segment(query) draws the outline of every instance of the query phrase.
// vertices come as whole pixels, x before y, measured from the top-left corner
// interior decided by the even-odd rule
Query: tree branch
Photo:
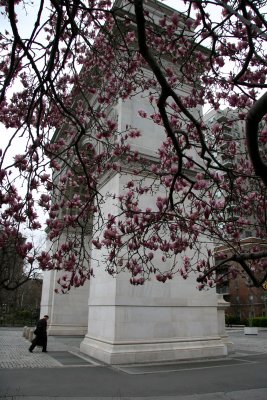
[[[267,187],[267,166],[263,160],[261,156],[259,147],[258,134],[259,124],[263,118],[267,113],[267,91],[262,97],[255,102],[253,106],[250,110],[247,115],[246,122],[246,133],[248,150],[256,175],[258,175]]]

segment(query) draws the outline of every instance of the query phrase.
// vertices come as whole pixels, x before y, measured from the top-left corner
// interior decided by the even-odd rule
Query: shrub
[[[225,318],[225,322],[227,326],[230,326],[234,324],[237,325],[241,324],[240,318],[236,316],[228,315],[226,315]]]
[[[267,317],[254,317],[256,318],[252,318],[251,322],[251,326],[256,327],[267,327]]]
[[[31,318],[32,312],[28,310],[19,310],[21,311],[16,311],[15,316],[18,319],[23,319],[21,320],[29,319]]]

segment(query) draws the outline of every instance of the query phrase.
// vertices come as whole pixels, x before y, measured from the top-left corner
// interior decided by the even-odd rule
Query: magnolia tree
[[[266,54],[266,1],[195,1],[187,0],[174,2],[175,11],[165,6],[161,19],[154,11],[163,7],[160,2],[136,0],[91,0],[35,1],[35,7],[25,0],[1,0],[1,11],[8,27],[0,35],[1,56],[0,65],[1,82],[0,111],[3,135],[9,138],[1,153],[1,214],[2,244],[17,237],[20,230],[26,226],[33,231],[41,229],[40,210],[45,209],[47,234],[51,248],[38,254],[32,252],[32,242],[17,243],[16,252],[31,265],[38,260],[40,269],[66,271],[59,281],[62,291],[81,285],[95,273],[90,266],[90,244],[106,255],[106,269],[112,275],[124,270],[130,272],[130,282],[135,285],[143,284],[148,278],[164,282],[178,274],[185,278],[194,271],[200,289],[217,284],[216,268],[235,261],[240,268],[230,268],[225,272],[233,276],[239,271],[245,272],[256,286],[261,286],[267,277],[266,212],[267,161],[266,156],[267,131],[265,114],[267,109],[266,78],[267,67]],[[165,135],[155,158],[146,159],[130,145],[145,133],[130,125],[120,130],[113,107],[140,94],[147,97],[152,113],[140,108],[138,116],[161,127]],[[131,170],[132,177],[117,200],[117,214],[102,215],[102,205],[106,200],[99,191],[99,184],[107,172],[122,173],[126,164]],[[202,111],[203,107],[215,110],[227,106],[235,110],[221,122],[207,123]],[[225,135],[237,123],[246,126],[246,136]],[[244,233],[249,229],[258,240],[244,250]],[[217,255],[219,262],[214,266],[213,244],[225,245],[226,250]],[[146,196],[155,196],[155,207],[144,207]],[[187,93],[180,96],[180,87],[187,87]],[[153,261],[160,258],[160,264]]]

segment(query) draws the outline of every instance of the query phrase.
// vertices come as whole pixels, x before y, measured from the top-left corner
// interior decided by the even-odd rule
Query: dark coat
[[[34,332],[34,333],[36,336],[35,342],[37,346],[42,346],[47,343],[47,330],[46,332],[47,326],[47,320],[44,318],[38,321],[36,328]]]

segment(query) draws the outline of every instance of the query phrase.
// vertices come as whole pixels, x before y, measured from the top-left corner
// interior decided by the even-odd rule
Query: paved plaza
[[[267,330],[261,330],[257,336],[244,336],[242,329],[233,329],[229,331],[229,335],[235,347],[235,353],[228,357],[214,360],[186,361],[177,363],[156,365],[142,365],[136,366],[128,365],[112,367],[98,362],[80,353],[79,348],[82,337],[64,337],[48,336],[48,353],[42,353],[40,348],[36,348],[32,354],[28,351],[29,341],[22,337],[22,329],[0,328],[0,399],[11,400],[105,400],[153,400],[259,400],[267,400],[266,364],[267,360]]]

